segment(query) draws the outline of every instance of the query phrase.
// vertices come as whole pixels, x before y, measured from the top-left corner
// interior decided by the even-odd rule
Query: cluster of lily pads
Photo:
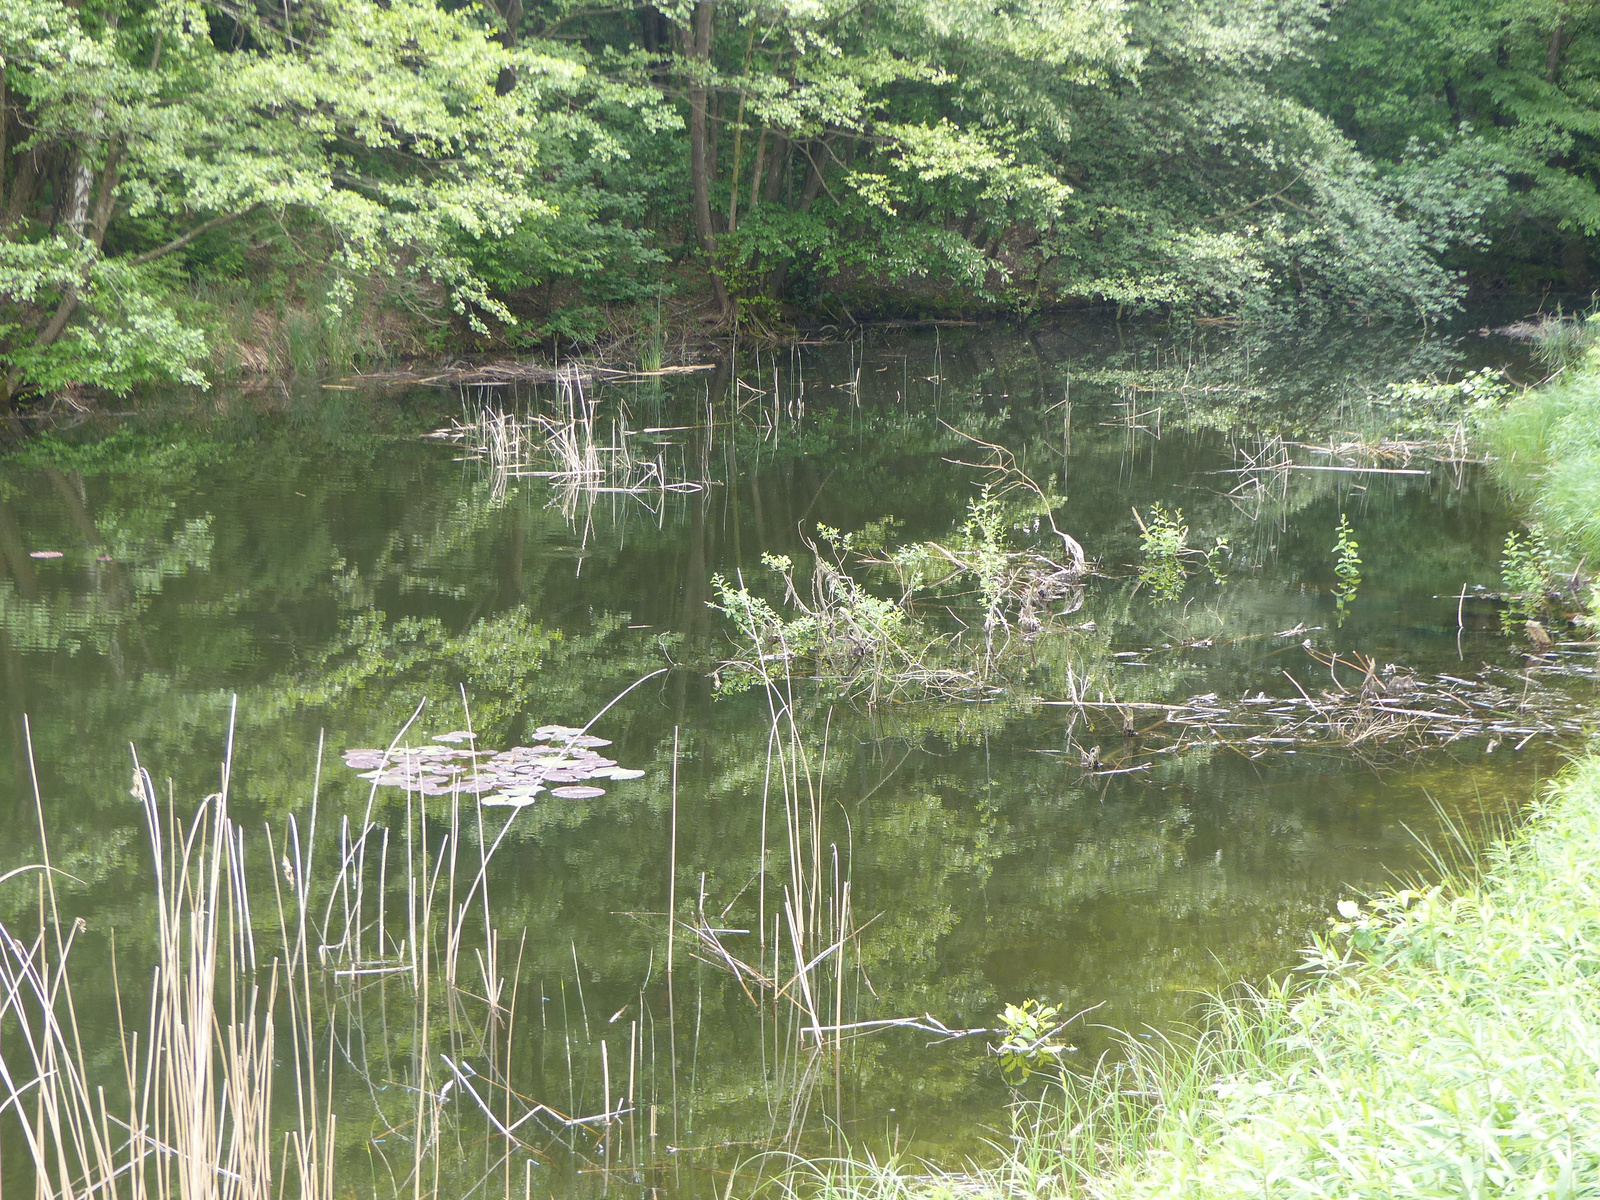
[[[623,767],[598,752],[611,742],[567,726],[547,725],[536,729],[529,739],[537,744],[495,752],[476,748],[476,735],[464,730],[434,736],[431,744],[394,750],[352,749],[344,751],[344,763],[377,786],[391,786],[431,796],[459,793],[478,795],[482,804],[518,807],[533,803],[541,793],[568,800],[593,799],[606,793],[592,781],[603,779],[620,781],[642,778],[644,771]]]

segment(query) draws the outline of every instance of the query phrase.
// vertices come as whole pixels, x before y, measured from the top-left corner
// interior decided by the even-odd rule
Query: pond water
[[[488,402],[526,413],[553,412],[553,388],[290,389],[175,399],[144,418],[87,425],[0,463],[0,775],[10,839],[0,870],[38,858],[24,716],[67,910],[82,917],[77,1009],[100,1066],[115,1075],[112,949],[127,996],[152,962],[156,912],[141,806],[130,793],[130,744],[183,816],[217,786],[235,697],[230,813],[248,833],[261,955],[277,930],[272,880],[313,876],[317,1037],[334,1049],[335,1168],[352,1193],[395,1194],[427,1157],[424,1188],[461,1197],[486,1173],[496,1192],[724,1195],[730,1169],[770,1149],[900,1148],[951,1165],[983,1153],[1013,1095],[982,1035],[944,1039],[928,1029],[992,1029],[1003,1006],[1030,998],[1092,1013],[1069,1028],[1069,1061],[1088,1065],[1124,1031],[1165,1031],[1193,1017],[1200,996],[1288,971],[1339,901],[1425,868],[1444,814],[1470,831],[1509,812],[1563,761],[1558,740],[1466,738],[1451,745],[1158,746],[1140,709],[1131,740],[1106,713],[1065,704],[1058,671],[990,698],[856,705],[793,681],[793,721],[775,724],[766,692],[717,693],[710,669],[734,652],[736,630],[707,604],[717,572],[779,601],[764,553],[807,558],[817,523],[853,531],[891,519],[896,543],[955,538],[985,476],[969,434],[1008,448],[1028,474],[1066,498],[1054,515],[1099,565],[1054,652],[1093,699],[1149,704],[1321,692],[1334,684],[1309,652],[1359,654],[1423,676],[1526,665],[1475,585],[1493,586],[1512,513],[1478,465],[1420,461],[1383,473],[1304,469],[1246,477],[1243,456],[1382,425],[1368,398],[1390,381],[1513,359],[1494,339],[1342,328],[1292,336],[1085,324],[1027,332],[981,328],[894,330],[738,357],[710,372],[587,384],[602,431],[626,419],[637,458],[695,489],[598,492],[503,473],[426,434]],[[468,728],[488,750],[536,744],[540,725],[586,725],[640,778],[601,781],[604,795],[479,808],[475,797],[374,789],[339,756]],[[1181,508],[1192,546],[1227,539],[1223,582],[1198,565],[1175,597],[1135,587],[1142,513]],[[487,843],[495,849],[462,931],[456,985],[416,998],[417,887],[459,906]],[[328,882],[364,822],[371,827],[359,945],[338,943],[351,893]],[[1332,549],[1342,513],[1360,541],[1361,586],[1341,612]],[[450,1061],[478,1079],[504,1125],[541,1103],[582,1125],[539,1114],[507,1140],[492,1131]],[[0,919],[30,929],[34,883],[0,886]],[[479,1002],[503,978],[516,1010],[497,1026]],[[783,781],[796,743],[807,753],[787,817]],[[323,867],[295,866],[283,840],[291,817],[299,842]],[[801,982],[793,960],[826,953],[841,926],[850,935]],[[1290,446],[1303,466],[1338,461]],[[681,923],[668,948],[669,896]]]

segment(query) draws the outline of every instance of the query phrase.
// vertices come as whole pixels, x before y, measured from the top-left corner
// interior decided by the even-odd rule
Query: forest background
[[[1432,321],[1456,309],[1470,288],[1583,293],[1600,214],[1600,5],[1588,0],[700,0],[656,4],[434,0],[5,0],[0,26],[0,408],[77,388],[124,392],[158,380],[200,385],[238,373],[335,373],[415,354],[598,350],[656,366],[694,331],[777,331],[806,320],[1031,314],[1077,304],[1247,318],[1276,310]]]

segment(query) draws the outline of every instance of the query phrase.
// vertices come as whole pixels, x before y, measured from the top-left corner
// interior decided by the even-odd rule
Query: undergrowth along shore
[[[1322,977],[1309,989],[1271,989],[1217,1006],[1204,1032],[1187,1042],[1130,1040],[1127,1063],[1061,1087],[1016,1111],[1014,1135],[999,1166],[979,1173],[937,1175],[904,1161],[862,1159],[803,1165],[788,1172],[779,1187],[792,1196],[858,1198],[993,1196],[1126,1198],[1581,1197],[1600,1196],[1600,757],[1589,757],[1532,809],[1520,832],[1485,852],[1470,877],[1461,873],[1424,892],[1402,891],[1362,906],[1341,902],[1342,923],[1309,962]]]

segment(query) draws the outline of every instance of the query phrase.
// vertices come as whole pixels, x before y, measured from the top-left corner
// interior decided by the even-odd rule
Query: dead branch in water
[[[1228,702],[1213,692],[1171,704],[1075,698],[1041,703],[1076,709],[1092,733],[1099,717],[1113,718],[1116,730],[1132,743],[1125,754],[1102,771],[1098,752],[1083,751],[1085,769],[1099,774],[1127,767],[1132,760],[1196,749],[1227,748],[1254,758],[1273,752],[1317,747],[1405,752],[1474,740],[1485,740],[1489,751],[1508,741],[1518,749],[1535,739],[1557,740],[1582,735],[1593,721],[1593,708],[1578,697],[1543,681],[1555,668],[1514,670],[1488,665],[1471,678],[1441,673],[1426,677],[1391,664],[1382,667],[1365,655],[1322,654],[1307,646],[1307,653],[1327,671],[1332,685],[1315,693],[1285,671],[1295,695],[1269,696],[1263,691]],[[1159,719],[1137,729],[1134,719],[1136,713],[1159,713]],[[1559,674],[1574,674],[1569,664]]]

